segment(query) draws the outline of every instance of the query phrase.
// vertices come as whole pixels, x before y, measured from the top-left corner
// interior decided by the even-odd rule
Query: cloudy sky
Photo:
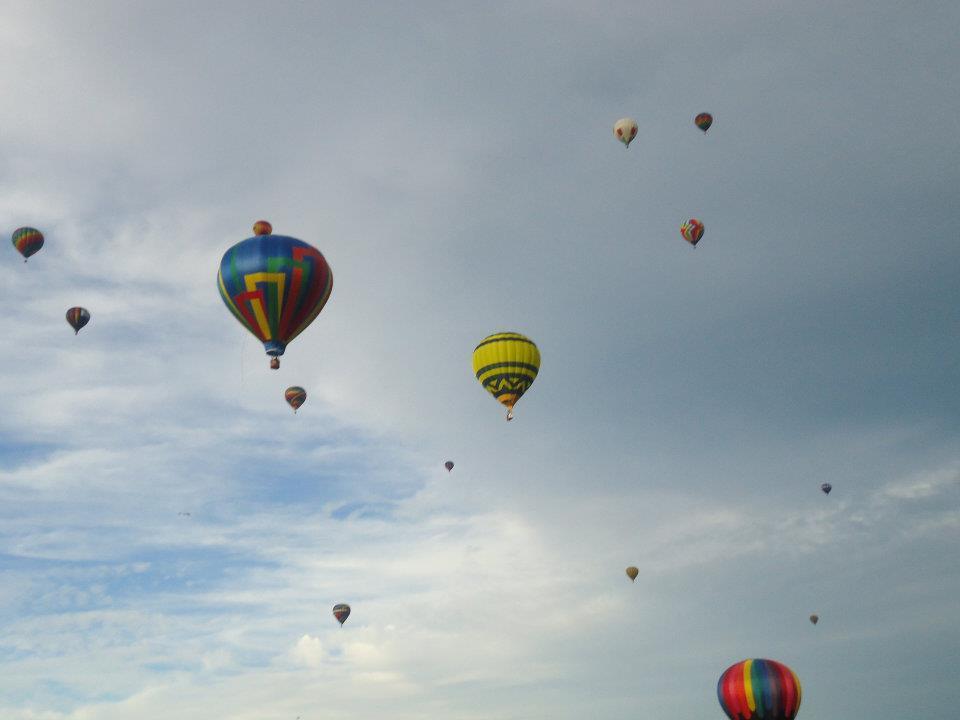
[[[0,713],[5,720],[334,720],[721,719],[714,686],[725,667],[747,657],[770,657],[792,666],[805,687],[800,717],[869,720],[951,716],[960,702],[956,665],[960,636],[960,327],[958,5],[953,2],[488,2],[482,3],[0,2],[0,230],[38,226],[47,245],[25,265],[9,243],[3,251],[0,386]],[[279,373],[224,307],[213,282],[221,255],[261,218],[323,251],[336,279],[324,313],[290,346]],[[543,370],[510,424],[472,376],[469,357],[477,341],[497,330],[523,331],[540,345]],[[627,151],[610,132],[621,116],[636,117],[640,135]],[[76,338],[62,317],[71,305],[89,307],[93,320]],[[695,251],[680,238],[678,226],[695,215],[707,228]],[[304,385],[310,399],[295,417],[281,395],[290,384]],[[354,608],[342,629],[330,613],[338,601]],[[705,109],[716,117],[706,136],[691,121]]]

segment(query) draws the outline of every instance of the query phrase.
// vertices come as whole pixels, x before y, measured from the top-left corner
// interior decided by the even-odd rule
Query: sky
[[[960,702],[956,665],[960,643],[960,288],[957,42],[960,8],[955,2],[516,2],[481,3],[0,2],[0,232],[40,227],[47,243],[26,265],[10,244],[2,254],[0,413],[0,716],[7,720],[334,720],[721,719],[715,683],[727,666],[751,656],[787,663],[804,684],[800,718],[862,720],[951,716]],[[335,275],[331,301],[270,372],[262,347],[225,310],[214,283],[221,256],[261,218],[322,250]],[[471,351],[484,336],[507,329],[525,333],[541,348],[542,370],[511,423],[471,374]],[[640,133],[628,150],[613,138],[613,122],[634,116]],[[707,229],[695,250],[679,236],[680,223],[697,216]],[[75,337],[63,316],[75,304],[90,309],[92,322]],[[309,399],[295,416],[282,399],[287,385],[305,386]],[[702,110],[716,119],[705,136],[691,121]],[[330,611],[340,601],[353,608],[342,629]]]

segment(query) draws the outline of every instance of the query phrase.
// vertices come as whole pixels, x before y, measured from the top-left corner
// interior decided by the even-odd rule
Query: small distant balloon
[[[630,581],[635,581],[638,576],[639,572],[638,568],[633,566],[629,566],[631,567],[627,567],[625,571],[627,576],[632,580]]]
[[[44,235],[38,230],[31,227],[21,227],[13,232],[12,237],[12,244],[24,258],[24,263],[31,256],[41,249],[44,243]]]
[[[89,322],[91,317],[89,311],[81,307],[71,307],[66,313],[66,320],[74,330],[76,335]]]
[[[824,494],[828,494],[830,493],[832,489],[832,485],[829,483],[824,483],[821,485],[821,489]]]
[[[340,624],[342,626],[349,616],[351,611],[350,606],[344,603],[334,605],[333,610],[333,614]]]
[[[628,148],[630,144],[635,138],[638,132],[638,126],[636,121],[631,118],[623,118],[615,122],[613,129],[615,137]]]
[[[802,694],[800,682],[796,674],[787,666],[775,661],[766,659],[747,659],[731,666],[721,675],[717,687],[718,701],[730,720],[794,720],[800,707]]]
[[[272,225],[268,221],[262,220],[257,220],[253,226],[253,231],[255,236],[269,235],[272,234]]]
[[[683,238],[695,247],[702,237],[704,232],[704,226],[702,222],[695,218],[691,218],[680,226],[680,231]]]
[[[695,116],[694,121],[697,127],[705,133],[711,126],[713,122],[713,116],[709,113],[701,113]]]
[[[449,460],[444,463],[444,467],[450,472],[454,467],[454,462]]]
[[[286,389],[285,394],[285,398],[288,404],[293,408],[295,413],[305,402],[307,397],[306,390],[299,386],[291,386]]]
[[[817,624],[819,620],[819,616],[816,614],[811,614],[809,618],[810,622],[815,625]]]

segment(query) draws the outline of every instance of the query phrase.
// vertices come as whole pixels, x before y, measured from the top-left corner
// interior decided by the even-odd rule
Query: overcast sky
[[[0,716],[6,720],[583,720],[722,718],[715,683],[727,665],[752,656],[787,663],[804,684],[800,718],[859,720],[950,717],[960,703],[956,664],[960,642],[960,249],[958,245],[960,6],[954,2],[557,2],[470,3],[0,2],[0,233],[37,226],[47,243],[26,265],[9,243],[2,249],[0,413]],[[214,284],[220,257],[261,218],[322,250],[336,279],[328,306],[271,372],[261,345],[225,309]],[[542,371],[511,422],[471,375],[471,350],[485,335],[506,329],[526,333],[542,350]],[[640,132],[628,151],[612,135],[613,122],[632,115]],[[75,337],[63,317],[73,304],[90,309],[92,322]],[[679,224],[696,216],[707,229],[696,250],[681,239]],[[282,398],[287,385],[305,386],[309,399],[295,417]],[[354,609],[341,629],[330,612],[341,601]],[[691,121],[703,110],[716,119],[706,136]]]

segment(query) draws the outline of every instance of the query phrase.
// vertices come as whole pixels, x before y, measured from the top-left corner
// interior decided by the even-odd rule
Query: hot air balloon
[[[532,384],[538,373],[540,365],[540,353],[534,342],[519,333],[511,332],[501,332],[486,337],[475,349],[473,355],[473,369],[476,376],[485,389],[507,408],[506,420],[512,420],[514,406]]]
[[[454,462],[449,460],[444,463],[445,468],[449,471],[448,472],[452,471],[452,470],[454,466]]]
[[[704,227],[703,223],[695,218],[692,218],[681,225],[680,230],[682,237],[695,247],[702,237],[704,232]]]
[[[231,247],[223,256],[218,274],[218,286],[224,303],[242,325],[263,343],[267,354],[272,356],[271,368],[279,368],[279,356],[283,354],[287,345],[311,323],[324,307],[332,290],[332,271],[321,253],[309,244],[291,237],[270,234],[272,228],[265,220],[256,223],[257,234]]]
[[[832,485],[829,483],[824,483],[821,485],[821,489],[824,494],[828,494],[830,493],[832,489]]]
[[[819,620],[819,616],[816,614],[811,614],[809,618],[810,622],[815,625],[817,624]]]
[[[614,124],[613,130],[615,137],[629,148],[630,143],[635,139],[638,131],[638,126],[635,120],[631,118],[622,118]]]
[[[302,387],[296,386],[291,386],[286,389],[285,394],[285,398],[288,404],[293,408],[295,413],[304,403],[307,397],[306,391]]]
[[[334,605],[333,610],[334,617],[339,621],[341,627],[349,616],[351,611],[349,605],[342,603]]]
[[[626,574],[634,583],[639,573],[638,567],[631,566],[626,568]]]
[[[695,117],[694,121],[697,127],[705,133],[711,127],[713,120],[711,113],[700,113]]]
[[[723,710],[731,720],[794,720],[799,709],[802,694],[799,679],[791,669],[781,663],[766,659],[748,659],[730,666],[721,676],[717,688],[718,699]]]
[[[91,317],[89,311],[81,307],[71,307],[66,313],[66,320],[73,328],[76,334],[89,322]]]
[[[44,235],[38,230],[31,227],[21,227],[14,231],[11,238],[13,245],[24,258],[24,263],[31,256],[41,249],[44,243]]]

